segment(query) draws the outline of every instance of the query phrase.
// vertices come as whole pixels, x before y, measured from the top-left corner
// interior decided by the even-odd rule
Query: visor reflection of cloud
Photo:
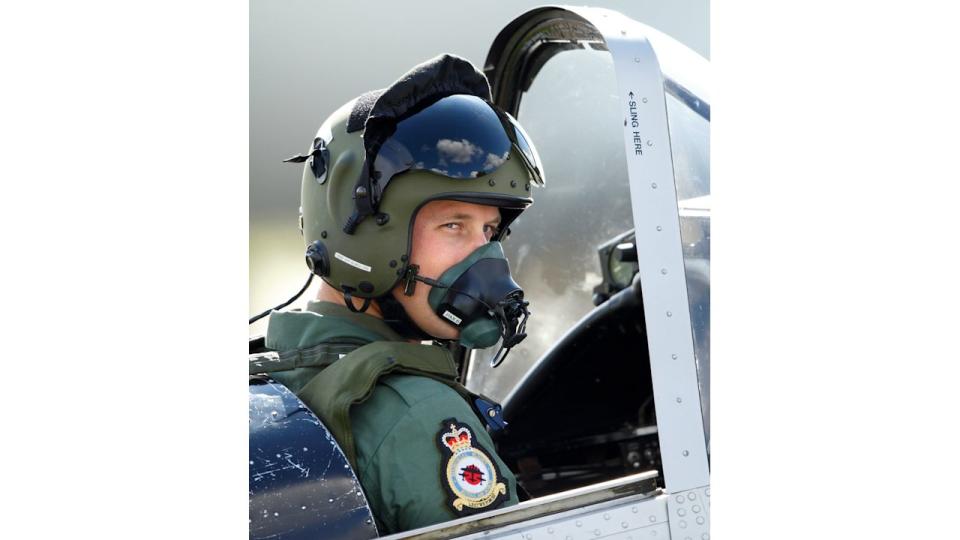
[[[483,150],[465,139],[457,141],[449,139],[440,139],[436,145],[438,150],[444,159],[448,158],[455,163],[463,164],[468,163],[476,156],[483,155]]]
[[[509,152],[505,152],[503,156],[499,156],[490,152],[487,156],[483,168],[486,171],[493,170],[501,166],[506,160],[507,156]]]

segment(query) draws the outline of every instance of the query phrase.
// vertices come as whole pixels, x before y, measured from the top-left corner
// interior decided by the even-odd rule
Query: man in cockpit
[[[499,346],[501,357],[523,338],[528,310],[522,291],[512,278],[500,244],[513,220],[533,202],[531,188],[543,184],[537,154],[516,121],[493,104],[485,76],[466,60],[445,54],[415,67],[387,89],[365,93],[337,110],[323,123],[309,153],[293,159],[305,163],[301,199],[301,222],[310,270],[323,279],[318,294],[305,311],[272,312],[265,343],[272,351],[299,351],[299,365],[270,375],[296,393],[323,421],[339,443],[361,483],[382,534],[398,532],[518,503],[516,478],[496,453],[487,430],[502,427],[498,406],[469,392],[461,383],[454,353],[456,343],[468,349]]]

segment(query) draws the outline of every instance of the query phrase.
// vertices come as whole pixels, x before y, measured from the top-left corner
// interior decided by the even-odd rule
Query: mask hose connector
[[[528,309],[529,302],[518,299],[509,298],[498,303],[495,310],[492,310],[501,326],[503,337],[500,350],[490,361],[491,368],[496,368],[505,360],[511,349],[525,339],[527,335],[525,331],[526,323],[530,313]]]
[[[530,313],[528,309],[529,303],[521,298],[510,297],[498,303],[493,313],[495,317],[501,325],[504,345],[507,348],[511,348],[521,342],[526,336],[525,329],[527,319]]]

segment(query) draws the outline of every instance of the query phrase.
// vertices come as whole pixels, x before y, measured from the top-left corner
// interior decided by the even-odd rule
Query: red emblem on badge
[[[462,469],[461,475],[466,482],[472,485],[479,485],[483,480],[483,472],[475,465],[472,464]]]

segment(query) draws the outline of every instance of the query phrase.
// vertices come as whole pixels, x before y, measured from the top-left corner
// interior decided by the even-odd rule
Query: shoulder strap
[[[301,349],[294,349],[280,352],[274,351],[265,351],[249,355],[249,375],[287,371],[303,367],[324,368],[360,347],[359,343],[321,343],[312,347]]]

